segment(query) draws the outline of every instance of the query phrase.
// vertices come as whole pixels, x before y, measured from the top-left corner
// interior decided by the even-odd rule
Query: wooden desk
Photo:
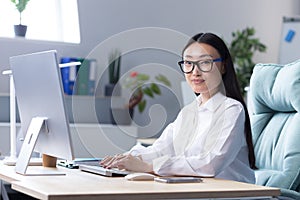
[[[81,199],[87,199],[91,200],[96,199],[132,199],[171,199],[194,198],[227,198],[250,197],[258,197],[267,196],[269,197],[278,196],[280,193],[279,189],[232,181],[209,178],[204,178],[203,183],[168,184],[151,181],[128,181],[123,178],[112,178],[104,177],[79,171],[79,170],[60,168],[56,170],[67,172],[65,176],[25,176],[19,175],[14,172],[14,167],[6,166],[0,163],[0,179],[11,183],[13,189],[39,199],[47,199],[51,200],[58,199],[70,199],[74,200]],[[37,166],[29,166],[32,168],[42,168]]]

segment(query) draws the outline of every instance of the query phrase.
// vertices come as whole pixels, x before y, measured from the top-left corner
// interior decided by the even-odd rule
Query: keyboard
[[[102,176],[115,177],[125,176],[129,174],[131,172],[124,170],[120,170],[116,168],[114,168],[108,169],[98,165],[79,164],[79,168],[81,171],[88,172],[95,174],[102,175]]]

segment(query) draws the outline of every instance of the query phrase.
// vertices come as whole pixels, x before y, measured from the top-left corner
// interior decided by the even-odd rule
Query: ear
[[[225,74],[226,70],[226,68],[225,64],[222,63],[220,71],[222,75]]]

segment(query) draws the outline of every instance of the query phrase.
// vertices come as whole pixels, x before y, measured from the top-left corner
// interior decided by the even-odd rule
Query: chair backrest
[[[250,92],[252,103],[253,114],[251,115],[251,122],[254,148],[256,159],[256,166],[259,168],[256,172],[256,184],[282,188],[299,191],[300,175],[300,87],[300,59],[292,63],[284,65],[270,64],[257,64],[254,69],[250,82]]]

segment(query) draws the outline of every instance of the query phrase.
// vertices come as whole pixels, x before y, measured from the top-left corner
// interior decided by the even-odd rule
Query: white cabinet
[[[133,146],[136,144],[137,134],[137,127],[131,126],[117,126],[109,124],[71,124],[72,141],[75,155],[77,157],[102,157],[107,155],[111,155],[115,154],[122,153],[129,150]]]
[[[109,124],[70,124],[71,133],[71,137],[73,146],[74,154],[76,158],[89,157],[102,157],[106,155],[111,155],[115,154],[122,153],[128,150],[134,145],[136,144],[137,132],[137,127],[131,126],[117,126]],[[0,147],[1,157],[9,155],[10,145],[10,130],[9,123],[0,123]],[[17,140],[17,152],[21,144],[20,139],[22,138],[22,134],[19,133],[20,128],[20,124],[17,124],[17,131],[18,135]]]

